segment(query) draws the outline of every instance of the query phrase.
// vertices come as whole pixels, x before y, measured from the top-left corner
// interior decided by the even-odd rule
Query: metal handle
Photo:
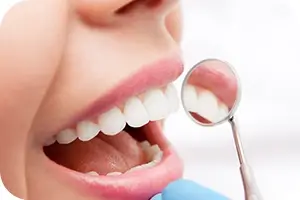
[[[241,140],[238,129],[236,119],[232,116],[229,120],[233,133],[234,141],[240,164],[240,171],[244,187],[245,197],[246,200],[262,200],[258,187],[257,187],[255,179],[252,171],[250,167],[247,163],[247,161],[243,150],[243,146]]]
[[[244,185],[245,195],[245,199],[248,200],[262,200],[262,198],[255,180],[255,178],[251,169],[249,165],[244,164],[240,166],[240,170],[242,178],[242,179]]]

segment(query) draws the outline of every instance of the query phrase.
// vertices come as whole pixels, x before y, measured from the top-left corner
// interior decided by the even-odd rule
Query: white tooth
[[[110,172],[112,173],[108,173],[107,176],[115,176],[122,175],[122,173],[120,172]]]
[[[110,110],[102,114],[98,119],[98,123],[101,130],[105,135],[109,135],[112,136],[117,134],[123,130],[125,128],[126,124],[125,117],[119,108],[115,107]]]
[[[197,113],[201,116],[212,122],[215,122],[215,117],[217,114],[219,110],[218,105],[218,100],[217,98],[212,92],[208,91],[201,91],[199,94],[198,98]]]
[[[158,145],[154,145],[152,146],[146,150],[147,159],[150,161],[151,161],[153,160],[155,155],[160,152],[161,152],[161,151]]]
[[[173,84],[169,84],[166,89],[165,94],[168,100],[169,104],[170,112],[176,112],[178,110],[180,102],[179,101],[178,95],[175,87]]]
[[[163,154],[163,153],[158,146],[159,145],[153,145],[155,146],[151,146],[149,151],[147,151],[147,156],[151,156],[151,159],[149,159],[149,163],[137,166],[132,168],[126,172],[126,173],[140,170],[148,168],[150,168],[156,165],[162,160]]]
[[[145,94],[143,103],[149,115],[151,121],[155,121],[160,120],[166,118],[169,113],[169,105],[168,101],[166,97],[161,90],[158,89],[154,89],[147,92]]]
[[[132,127],[137,128],[135,127],[140,127],[148,123],[149,121],[149,116],[145,108],[140,99],[136,97],[131,97],[133,98],[128,99],[124,107],[124,113],[127,124]]]
[[[149,163],[137,166],[132,168],[125,173],[128,173],[141,170],[153,167],[158,164],[155,162],[149,162]]]
[[[60,144],[68,144],[72,142],[77,139],[76,133],[75,130],[70,129],[66,129],[66,130],[61,131],[56,137],[57,142]]]
[[[163,152],[161,151],[156,154],[155,155],[153,158],[153,162],[159,163],[162,159],[163,157]]]
[[[217,122],[224,120],[228,115],[229,114],[229,110],[227,106],[223,103],[219,103],[219,110],[218,115],[217,115],[215,120],[217,120]]]
[[[143,141],[145,142],[141,142],[140,144],[143,150],[146,150],[151,147],[151,144],[147,141]]]
[[[99,174],[97,172],[93,171],[87,173],[86,174],[94,176],[99,176]]]
[[[84,122],[80,122],[77,126],[77,132],[78,138],[82,141],[88,141],[92,139],[96,136],[97,136],[100,131],[100,127],[96,124],[88,121],[82,121]]]
[[[56,142],[55,138],[53,137],[51,137],[47,142],[46,140],[45,146],[50,146]]]
[[[193,86],[188,84],[184,86],[183,91],[183,102],[187,111],[193,112],[197,112],[197,104],[198,104],[197,100],[198,100],[196,88]]]
[[[128,170],[126,173],[128,173],[136,171],[143,169],[141,165],[134,167]]]
[[[151,145],[151,150],[156,153],[160,152],[161,150],[159,146],[157,145],[153,145],[152,147]]]

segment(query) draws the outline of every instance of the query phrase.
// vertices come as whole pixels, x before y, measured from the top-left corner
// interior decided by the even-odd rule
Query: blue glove
[[[174,182],[173,182],[166,187],[162,192],[162,193],[158,194],[151,199],[152,200],[229,200],[229,199],[207,188],[203,187],[192,181],[186,180],[178,180]]]

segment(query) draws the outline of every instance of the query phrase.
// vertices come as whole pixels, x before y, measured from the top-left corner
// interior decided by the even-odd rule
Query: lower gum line
[[[100,175],[103,176],[116,176],[133,172],[145,169],[151,168],[155,166],[161,162],[163,156],[163,152],[159,149],[159,152],[157,148],[156,153],[152,152],[152,156],[151,160],[144,164],[138,166],[132,167],[134,168],[129,169],[125,172],[124,173],[118,172],[111,172],[105,175]],[[87,173],[86,174],[94,176],[101,176],[96,172],[92,171]],[[146,152],[146,151],[148,151],[144,149],[145,153],[148,154],[150,154],[150,152]],[[152,146],[157,146],[159,148],[157,145],[153,145],[149,147],[148,148],[154,147]],[[154,151],[155,150],[150,150],[150,151]],[[149,151],[149,148],[148,150]],[[147,165],[149,166],[146,166]]]

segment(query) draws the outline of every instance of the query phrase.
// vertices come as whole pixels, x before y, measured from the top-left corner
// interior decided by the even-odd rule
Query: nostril
[[[131,12],[133,10],[143,2],[143,0],[134,0],[120,8],[116,11],[116,14],[125,14]]]
[[[160,5],[161,5],[163,0],[149,0],[147,4],[148,7],[154,8],[159,6]]]
[[[157,7],[161,4],[163,0],[135,0],[122,7],[116,11],[116,14],[125,14],[130,12],[140,6],[145,6],[149,8],[153,8]]]
[[[153,13],[158,14],[170,9],[172,7],[171,4],[174,4],[180,0],[104,0],[71,0],[75,11],[83,21],[93,24],[102,25],[111,23],[119,18],[115,16],[133,13],[140,12],[138,13],[143,13],[147,11],[153,11]]]

